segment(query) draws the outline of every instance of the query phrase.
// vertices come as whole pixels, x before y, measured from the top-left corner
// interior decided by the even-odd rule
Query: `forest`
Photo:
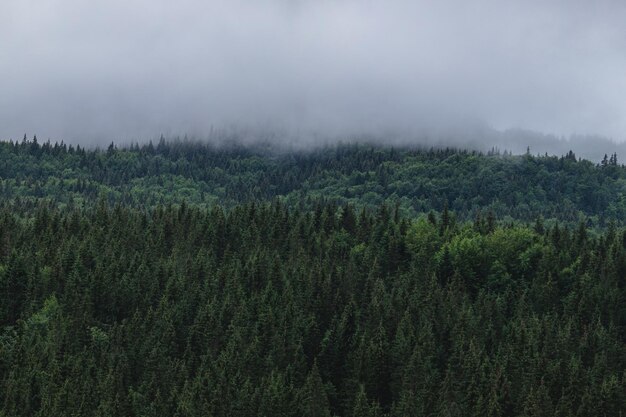
[[[480,212],[491,213],[500,220],[511,222],[531,222],[540,217],[551,223],[557,221],[575,226],[583,219],[591,228],[605,227],[611,220],[621,225],[626,216],[626,170],[612,154],[596,162],[578,159],[572,151],[563,156],[512,155],[495,149],[487,153],[447,148],[389,147],[373,144],[351,143],[300,150],[260,143],[249,145],[225,144],[221,146],[182,140],[167,141],[162,138],[157,144],[133,145],[118,148],[113,143],[105,150],[87,149],[80,146],[46,142],[42,144],[24,137],[22,142],[0,142],[0,199],[5,202],[17,202],[21,210],[36,207],[38,200],[52,201],[60,207],[91,207],[102,197],[111,205],[119,204],[150,210],[159,205],[187,203],[206,208],[218,205],[228,208],[244,203],[278,199],[290,207],[311,210],[320,199],[339,205],[351,204],[357,208],[375,209],[382,204],[399,207],[403,216],[414,218],[431,210],[441,212],[446,205],[460,220],[472,220]]]
[[[371,144],[343,144],[307,150],[276,149],[269,146],[223,146],[177,141],[94,149],[28,140],[0,143],[0,416],[377,416],[626,416],[626,170],[613,154],[597,162],[578,159],[572,152],[559,157],[448,149],[397,148]]]

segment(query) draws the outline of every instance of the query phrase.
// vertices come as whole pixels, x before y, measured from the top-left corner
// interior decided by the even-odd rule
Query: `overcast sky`
[[[0,0],[0,138],[20,138],[24,134],[76,142],[145,139],[164,134],[206,134],[212,125],[279,126],[291,129],[344,132],[361,132],[483,122],[500,129],[519,127],[560,135],[596,133],[621,141],[626,139],[626,1],[541,1],[301,0]]]

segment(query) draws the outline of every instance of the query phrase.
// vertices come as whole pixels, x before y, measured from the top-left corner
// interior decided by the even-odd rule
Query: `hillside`
[[[516,416],[616,416],[625,409],[626,233],[610,230],[599,238],[590,238],[584,228],[574,231],[556,228],[545,231],[521,227],[495,227],[487,221],[453,226],[446,215],[410,222],[382,208],[372,215],[326,206],[311,214],[296,213],[280,203],[238,206],[229,211],[187,207],[158,209],[151,214],[127,208],[58,211],[41,207],[28,222],[9,209],[0,210],[0,296],[0,416],[207,416],[420,416],[445,415]]]
[[[620,223],[626,216],[626,169],[611,156],[604,165],[577,159],[571,152],[562,157],[546,156],[485,154],[451,149],[427,149],[394,148],[371,145],[340,145],[307,151],[288,152],[270,147],[215,146],[185,142],[164,142],[120,149],[111,146],[105,151],[48,143],[41,145],[34,140],[18,143],[0,142],[0,196],[5,202],[18,198],[22,205],[45,199],[63,206],[91,206],[102,197],[112,204],[119,203],[136,207],[152,208],[159,204],[179,204],[183,201],[206,208],[218,204],[229,207],[241,203],[278,198],[291,207],[312,208],[312,202],[322,199],[338,204],[346,204],[373,209],[383,203],[393,206],[398,205],[403,214],[410,217],[433,210],[440,211],[447,205],[461,219],[473,219],[479,211],[490,212],[500,220],[534,221],[537,217],[575,223],[583,219],[593,226],[604,226],[609,218]]]
[[[417,150],[348,145],[303,152],[281,152],[266,148],[218,148],[192,143],[168,143],[102,151],[29,142],[0,144],[1,203],[0,208],[0,417],[39,416],[351,416],[392,417],[419,416],[620,416],[626,408],[626,231],[622,226],[624,169],[613,157],[600,166],[574,158],[498,155],[449,150]]]

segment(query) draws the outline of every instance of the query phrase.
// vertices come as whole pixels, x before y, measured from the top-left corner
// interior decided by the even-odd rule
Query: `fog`
[[[234,126],[252,131],[279,131],[297,140],[362,135],[411,139],[468,136],[470,142],[495,132],[505,136],[519,128],[560,136],[596,134],[620,142],[626,138],[626,1],[463,1],[239,0],[210,1],[190,0],[1,0],[0,5],[0,139],[20,139],[23,134],[86,144],[153,139],[161,134],[209,137],[213,128],[223,129]]]

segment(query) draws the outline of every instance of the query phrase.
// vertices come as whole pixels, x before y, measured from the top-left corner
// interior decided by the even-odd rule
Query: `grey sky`
[[[479,121],[498,128],[521,127],[561,135],[595,133],[626,140],[626,1],[506,1],[336,0],[228,0],[220,1],[180,0],[1,0],[0,5],[0,138],[20,138],[25,132],[47,138],[77,141],[146,139],[161,134],[206,134],[212,125],[279,126],[291,129],[346,133],[456,125]]]

